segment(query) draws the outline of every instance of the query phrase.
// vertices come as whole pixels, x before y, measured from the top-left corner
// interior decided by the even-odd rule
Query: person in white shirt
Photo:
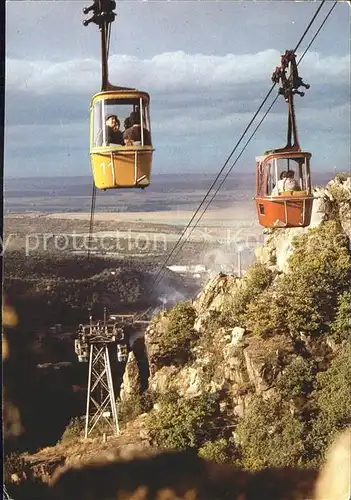
[[[272,191],[272,196],[276,196],[286,191],[293,191],[300,190],[300,188],[297,182],[294,178],[294,171],[290,170],[292,171],[282,171],[280,175],[280,178],[275,186]]]

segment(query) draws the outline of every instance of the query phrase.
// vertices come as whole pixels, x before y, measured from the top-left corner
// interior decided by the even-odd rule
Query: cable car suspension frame
[[[298,90],[301,86],[309,90],[310,85],[304,83],[298,72],[296,60],[296,55],[293,50],[287,50],[281,57],[281,66],[277,67],[276,68],[272,76],[272,82],[276,84],[282,83],[278,93],[278,95],[283,95],[288,105],[288,116],[287,139],[287,143],[284,148],[276,149],[273,152],[280,152],[288,150],[300,151],[300,144],[299,144],[294,103],[294,95],[297,94],[302,97],[306,94]],[[289,76],[287,76],[287,72],[289,69]]]

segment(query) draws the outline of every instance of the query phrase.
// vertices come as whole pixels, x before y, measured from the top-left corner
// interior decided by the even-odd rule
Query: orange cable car
[[[99,189],[134,188],[145,188],[150,184],[153,152],[149,111],[150,98],[148,93],[131,88],[114,86],[109,83],[108,76],[108,54],[111,24],[116,15],[112,12],[116,5],[114,0],[95,0],[90,7],[83,9],[85,14],[92,10],[95,14],[82,24],[87,25],[93,22],[98,25],[101,32],[102,74],[102,86],[101,91],[93,96],[90,108],[90,155],[95,187]],[[123,125],[125,131],[121,131]]]
[[[272,77],[273,82],[277,83],[281,80],[282,86],[279,90],[279,94],[283,94],[288,105],[288,122],[287,143],[284,148],[266,151],[263,156],[256,158],[256,194],[255,199],[259,222],[263,227],[272,228],[306,227],[310,224],[313,201],[311,186],[310,163],[311,153],[302,151],[299,144],[294,110],[293,95],[297,93],[303,97],[304,93],[298,91],[299,86],[303,86],[308,89],[309,85],[303,83],[298,74],[294,51],[287,51],[281,57],[281,66],[277,67]],[[290,69],[288,78],[285,72]]]

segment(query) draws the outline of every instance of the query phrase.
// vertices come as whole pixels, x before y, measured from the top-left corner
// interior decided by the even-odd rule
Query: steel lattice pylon
[[[96,343],[91,343],[90,348],[87,397],[85,431],[85,438],[87,438],[92,431],[100,421],[106,421],[114,434],[119,434],[119,427],[116,406],[108,348],[108,344]]]

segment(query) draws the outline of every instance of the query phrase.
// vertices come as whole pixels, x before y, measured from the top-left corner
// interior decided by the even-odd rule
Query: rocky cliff
[[[150,423],[157,441],[157,430],[162,432],[163,439],[174,445],[191,442],[193,447],[213,455],[214,451],[209,449],[221,440],[222,451],[231,452],[241,463],[250,468],[274,465],[318,464],[322,460],[326,445],[337,431],[350,423],[348,412],[339,407],[342,403],[351,405],[346,386],[339,375],[348,371],[347,343],[350,338],[351,320],[350,302],[351,294],[350,280],[351,274],[350,244],[351,180],[347,175],[337,177],[324,188],[315,189],[316,198],[311,228],[270,230],[266,245],[257,251],[257,262],[242,279],[221,274],[209,281],[195,300],[182,304],[155,317],[146,332],[145,341],[150,368],[149,389],[154,399],[153,418],[161,428],[156,430],[154,422]],[[195,407],[206,395],[213,395],[219,410],[210,417],[226,424],[219,430],[199,439],[195,431],[182,430],[188,437],[173,436],[171,429],[165,430],[173,421],[169,413],[178,413],[179,420],[188,418],[183,413],[201,411]],[[339,403],[326,395],[332,390],[341,397]],[[179,400],[189,400],[188,407],[180,409]],[[253,440],[256,425],[264,425],[261,429]],[[251,442],[256,441],[256,457]],[[333,411],[327,405],[336,405]]]
[[[240,485],[219,494],[217,498],[257,498],[257,485],[278,484],[283,477],[294,478],[293,469],[284,477],[285,466],[299,470],[297,483],[304,483],[302,468],[316,469],[323,462],[326,449],[339,431],[350,425],[349,362],[349,343],[351,331],[351,284],[350,226],[351,202],[350,176],[339,176],[324,189],[319,188],[311,228],[269,231],[266,246],[257,251],[257,261],[242,278],[221,274],[210,280],[194,300],[182,303],[155,316],[146,331],[144,340],[138,339],[138,349],[129,355],[118,405],[122,428],[122,436],[103,445],[99,441],[82,444],[78,436],[70,443],[61,442],[55,447],[24,459],[35,467],[44,462],[50,453],[59,458],[55,465],[80,463],[98,453],[100,460],[110,461],[119,456],[120,447],[132,447],[155,448],[192,449],[201,457],[219,463],[226,463],[252,471],[280,467],[277,477],[255,475],[255,492],[251,497],[245,481],[236,468],[229,471]],[[306,488],[295,494],[293,485],[274,492],[262,497],[272,499],[291,498],[302,499],[311,494],[315,475],[312,471]],[[154,480],[142,475],[139,486],[127,487],[117,498],[146,498]],[[184,493],[169,493],[166,484],[161,484],[162,495],[149,498],[207,498],[205,493],[186,483]],[[69,485],[72,477],[79,482],[80,473],[73,472],[66,476]],[[184,485],[185,471],[182,478],[174,482]],[[146,348],[147,368],[142,354]],[[202,488],[206,482],[201,475]]]

